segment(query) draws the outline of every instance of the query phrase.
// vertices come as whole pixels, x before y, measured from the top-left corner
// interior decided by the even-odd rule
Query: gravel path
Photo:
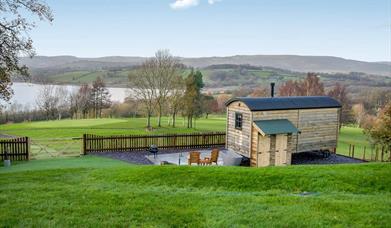
[[[321,153],[311,152],[302,153],[294,154],[292,158],[292,165],[299,164],[332,164],[353,163],[362,163],[362,160],[350,158],[342,155],[330,154],[330,157],[324,157]],[[151,153],[144,151],[136,151],[132,152],[110,152],[88,153],[92,155],[107,157],[120,160],[135,164],[150,165],[154,164],[146,158],[147,155],[151,155]],[[190,149],[184,149],[182,150],[160,150],[158,154],[166,154],[173,153],[188,152]]]
[[[329,157],[324,157],[322,153],[312,152],[307,152],[303,153],[293,154],[292,160],[292,164],[332,164],[353,163],[360,163],[364,162],[364,161],[357,159],[352,158],[341,155],[336,154],[332,154],[331,153]]]
[[[15,136],[4,134],[0,134],[0,139],[14,138],[15,138]]]
[[[131,152],[100,152],[90,153],[88,154],[93,155],[107,157],[114,159],[116,159],[135,164],[150,165],[154,164],[151,161],[146,158],[146,156],[151,155],[152,155],[150,152],[146,151],[135,151]],[[193,149],[195,150],[187,149],[181,149],[183,150],[178,149],[168,150],[159,150],[158,156],[159,155],[164,154],[184,152],[202,150],[211,150],[211,148],[205,148],[201,149]]]

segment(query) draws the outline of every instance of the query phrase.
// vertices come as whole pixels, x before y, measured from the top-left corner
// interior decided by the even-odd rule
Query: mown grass
[[[363,129],[356,127],[343,127],[340,132],[339,137],[337,152],[341,154],[348,155],[349,155],[349,145],[354,145],[355,147],[355,151],[354,156],[357,158],[363,158],[364,146],[366,149],[366,159],[369,159],[372,151],[374,156],[375,151],[371,150],[371,144],[370,144],[368,136],[363,133]]]
[[[32,159],[43,159],[52,157],[67,156],[76,156],[80,154],[81,141],[77,139],[82,137],[83,134],[110,135],[141,135],[152,134],[183,133],[205,132],[220,131],[225,131],[225,117],[219,116],[211,116],[207,119],[203,118],[196,120],[195,128],[189,129],[184,126],[184,121],[180,118],[178,118],[176,129],[168,126],[168,117],[162,118],[163,126],[157,129],[157,119],[152,117],[152,122],[154,127],[153,131],[145,131],[146,118],[112,119],[96,119],[48,121],[28,122],[24,123],[0,125],[0,133],[18,136],[27,136],[31,138],[32,142]]]
[[[61,156],[74,156],[80,154],[80,140],[74,140],[71,138],[80,138],[84,134],[111,135],[137,135],[154,134],[177,133],[209,132],[214,131],[225,131],[226,121],[224,116],[212,116],[207,119],[203,118],[197,120],[194,129],[185,128],[183,119],[178,119],[176,128],[168,127],[168,117],[163,117],[163,127],[157,128],[157,119],[152,117],[152,122],[155,128],[154,130],[149,132],[145,130],[146,118],[112,119],[96,119],[74,120],[48,121],[30,122],[14,124],[0,125],[0,133],[21,136],[30,136],[33,142],[32,147],[32,157],[38,159]],[[369,158],[371,151],[367,136],[364,135],[362,129],[351,127],[342,127],[339,137],[337,152],[345,155],[349,155],[349,144],[355,144],[355,157],[362,158],[363,146],[367,147],[366,157]]]
[[[64,120],[29,122],[24,123],[0,125],[0,132],[21,136],[27,136],[38,139],[53,138],[63,138],[80,137],[85,133],[104,135],[129,134],[147,134],[180,133],[205,132],[218,131],[225,131],[225,118],[221,116],[212,116],[207,119],[203,118],[197,120],[196,123],[195,128],[189,129],[184,126],[184,121],[179,118],[177,122],[177,127],[175,128],[168,126],[168,118],[166,117],[162,118],[163,125],[161,128],[157,128],[157,118],[152,118],[154,131],[145,131],[146,122],[146,118],[110,119],[102,119]]]
[[[0,168],[0,226],[68,227],[72,226],[95,227],[119,226],[142,227],[322,227],[326,226],[349,227],[387,227],[391,217],[391,165],[378,163],[353,165],[274,167],[257,169],[236,167],[189,167],[167,166],[131,166],[119,161],[87,156],[81,158],[44,160],[18,164],[10,168]],[[303,191],[313,193],[302,196]]]

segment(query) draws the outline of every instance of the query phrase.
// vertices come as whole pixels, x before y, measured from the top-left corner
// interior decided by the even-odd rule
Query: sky
[[[30,32],[37,54],[46,56],[69,55],[82,57],[121,56],[151,56],[159,49],[169,49],[174,56],[192,57],[247,55],[261,54],[266,55],[284,54],[299,55],[333,56],[366,61],[391,61],[391,0],[246,0],[63,0],[45,0],[53,10],[55,18],[54,23],[37,22],[37,28]]]

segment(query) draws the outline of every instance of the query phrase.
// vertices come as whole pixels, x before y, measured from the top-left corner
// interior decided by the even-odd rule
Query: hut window
[[[242,128],[242,122],[243,118],[242,113],[235,113],[235,128],[241,130]]]

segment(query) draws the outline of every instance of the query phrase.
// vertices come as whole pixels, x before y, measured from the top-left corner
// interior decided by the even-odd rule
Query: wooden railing
[[[215,133],[203,133],[181,134],[152,135],[139,135],[117,136],[101,136],[86,134],[83,135],[82,153],[86,154],[89,152],[105,152],[116,151],[114,152],[144,150],[148,149],[151,145],[155,145],[160,149],[169,149],[173,148],[177,149],[200,148],[216,147],[225,145],[225,138],[226,134],[222,132],[217,132]]]
[[[4,139],[0,139],[0,159],[1,161],[7,159],[14,161],[17,160],[19,161],[24,160],[29,160],[29,150],[30,152],[29,143],[29,138],[27,137],[21,137],[23,138]]]
[[[346,156],[359,159],[366,161],[389,162],[391,162],[391,151],[387,147],[379,145],[371,146],[357,146],[353,144],[349,144],[349,148],[348,153]]]

